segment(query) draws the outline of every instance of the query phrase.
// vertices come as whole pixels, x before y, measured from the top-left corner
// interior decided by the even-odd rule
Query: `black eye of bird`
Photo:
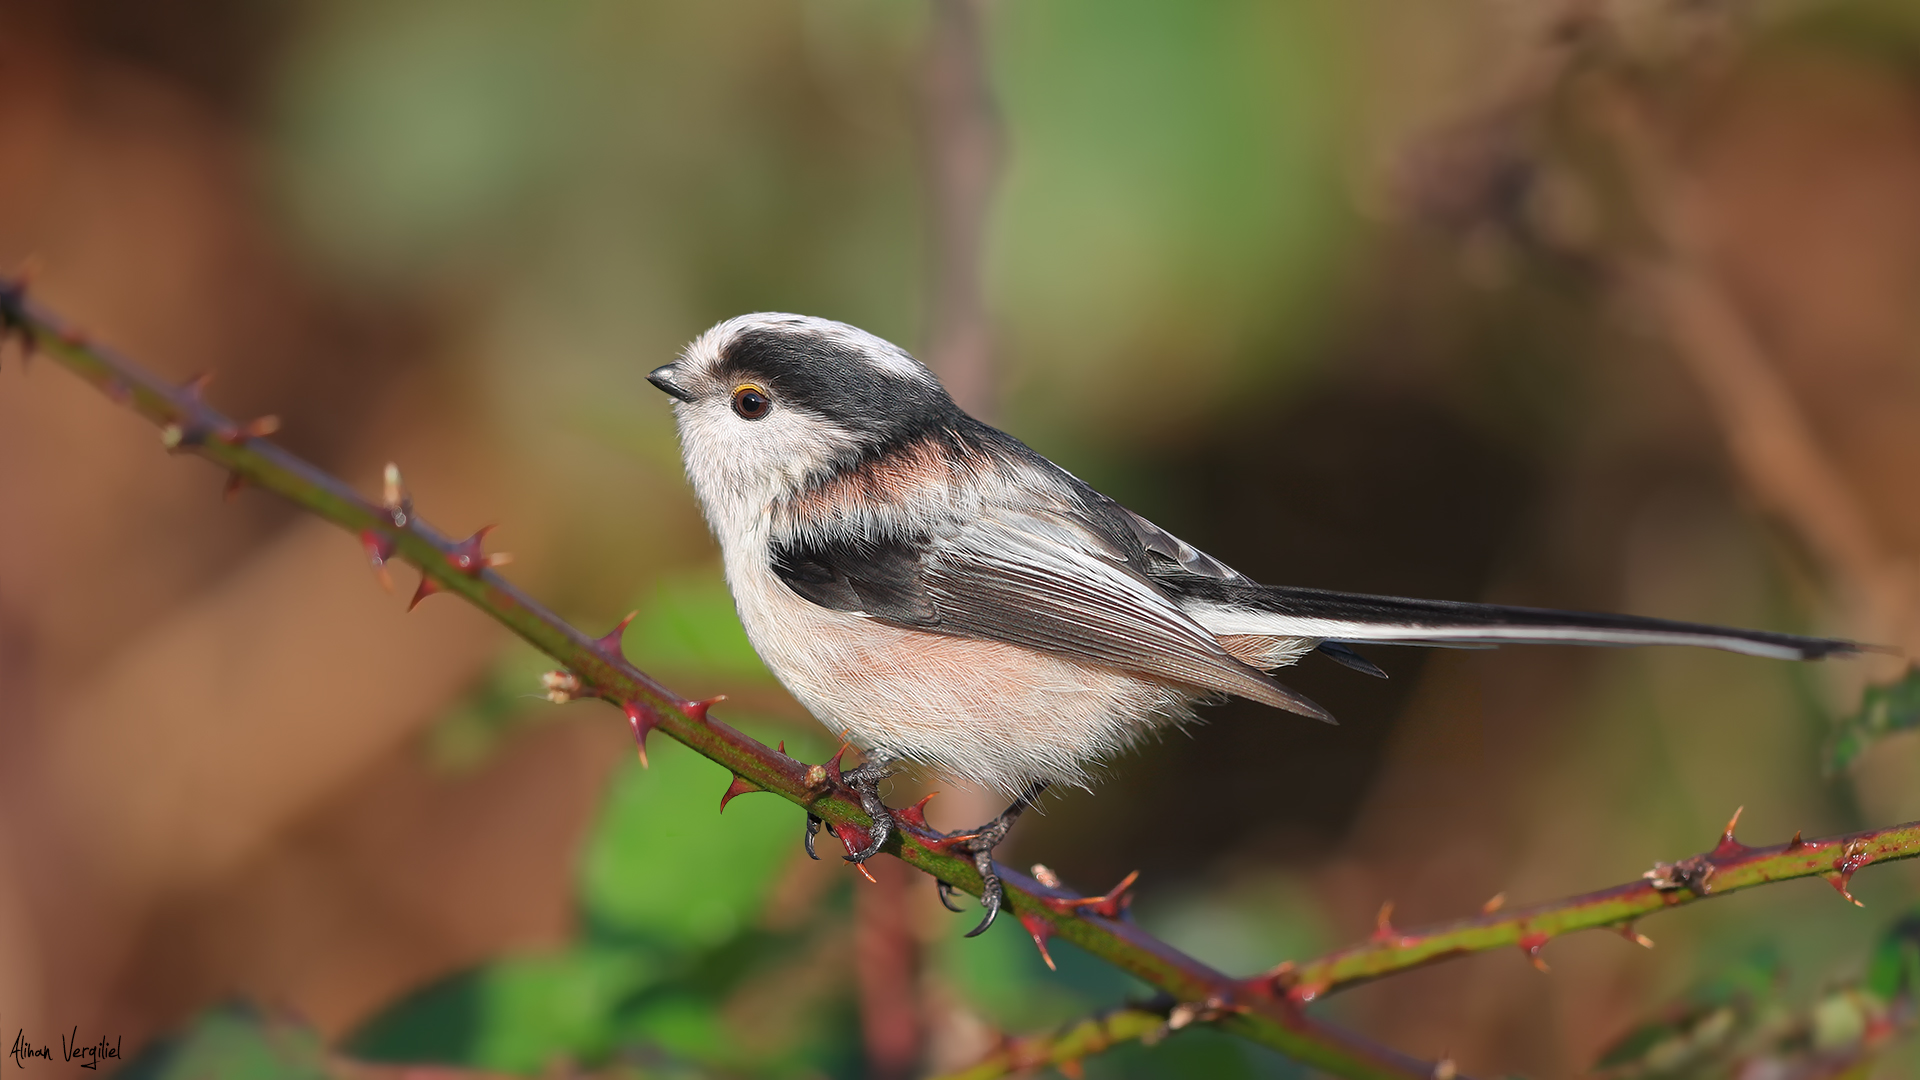
[[[733,394],[732,406],[737,415],[745,419],[756,420],[763,418],[769,413],[772,403],[770,398],[762,388],[750,384],[738,387]]]

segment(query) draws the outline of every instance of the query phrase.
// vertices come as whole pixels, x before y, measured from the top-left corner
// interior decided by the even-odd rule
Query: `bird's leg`
[[[1047,787],[1047,781],[1036,781],[999,816],[968,834],[964,834],[954,848],[971,856],[982,880],[981,902],[985,912],[982,922],[965,936],[973,937],[985,932],[995,921],[1004,900],[1003,884],[994,868],[993,852],[1009,833],[1012,827]],[[958,911],[949,901],[951,886],[939,881],[940,900],[949,910]]]
[[[895,828],[895,822],[892,813],[884,804],[877,790],[879,783],[893,775],[894,771],[892,758],[874,755],[867,762],[843,774],[844,783],[857,795],[863,809],[872,820],[868,845],[864,850],[843,856],[848,862],[863,863],[878,853]],[[809,820],[809,841],[815,827],[814,822]]]

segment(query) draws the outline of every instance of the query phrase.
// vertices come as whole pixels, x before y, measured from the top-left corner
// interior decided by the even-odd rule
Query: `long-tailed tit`
[[[1370,675],[1384,674],[1350,647],[1357,643],[1440,646],[1507,644],[1697,645],[1780,659],[1810,659],[1858,651],[1850,642],[1623,616],[1348,594],[1257,583],[1109,499],[1027,446],[961,411],[929,369],[892,344],[844,323],[787,314],[752,314],[721,322],[648,379],[674,399],[687,474],[723,551],[725,572],[748,636],[764,662],[801,704],[835,732],[848,731],[867,752],[867,764],[846,775],[875,824],[859,862],[879,851],[894,825],[874,786],[899,762],[912,762],[1014,795],[1015,805],[964,843],[984,879],[985,929],[1002,899],[990,854],[1022,809],[1048,784],[1088,784],[1091,768],[1164,726],[1185,722],[1198,702],[1231,694],[1330,723],[1329,713],[1271,676],[1313,650]],[[808,850],[819,821],[809,818]]]

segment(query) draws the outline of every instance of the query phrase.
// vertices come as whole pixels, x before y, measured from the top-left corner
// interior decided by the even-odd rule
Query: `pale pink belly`
[[[1184,713],[1185,693],[1105,667],[1089,665],[1011,645],[914,631],[812,605],[788,592],[769,596],[773,603],[792,602],[778,619],[746,612],[749,634],[768,664],[797,698],[836,734],[847,729],[863,746],[884,748],[960,778],[1016,792],[1031,780],[1084,783],[1087,765],[1118,752],[1153,727]]]

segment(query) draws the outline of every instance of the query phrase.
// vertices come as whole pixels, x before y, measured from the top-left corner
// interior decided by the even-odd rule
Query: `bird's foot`
[[[884,804],[878,792],[878,784],[893,775],[894,771],[890,762],[882,760],[869,762],[844,773],[843,780],[856,795],[872,823],[868,831],[868,846],[862,850],[844,856],[846,861],[861,864],[877,854],[890,836],[895,826],[894,814]]]
[[[861,864],[877,854],[890,836],[895,826],[894,815],[884,804],[878,792],[878,785],[894,773],[890,762],[882,760],[867,763],[841,774],[841,780],[856,796],[873,824],[867,831],[868,841],[865,849],[845,855],[846,861]],[[815,844],[817,835],[824,824],[828,832],[838,837],[841,833],[817,815],[808,812],[803,843],[808,857],[818,860]]]
[[[971,856],[982,881],[981,901],[984,911],[982,922],[964,936],[973,937],[985,932],[993,924],[1004,902],[1004,886],[994,867],[993,853],[1025,811],[1038,797],[1047,785],[1043,782],[1036,782],[995,819],[976,829],[966,833],[948,835],[954,842],[950,849]],[[945,881],[936,881],[941,903],[951,911],[961,911],[952,902],[953,887]]]

